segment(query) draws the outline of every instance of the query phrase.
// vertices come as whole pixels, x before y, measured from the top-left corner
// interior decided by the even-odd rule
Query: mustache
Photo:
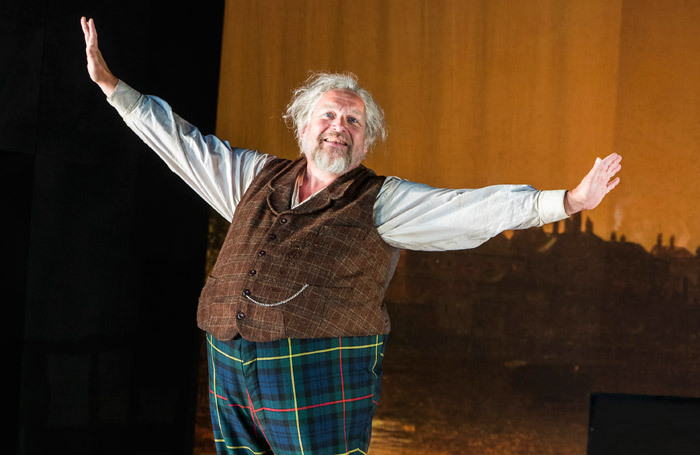
[[[319,139],[319,143],[326,141],[331,140],[335,142],[341,142],[345,145],[349,146],[353,144],[352,143],[349,137],[344,134],[337,132],[333,132],[321,135]]]

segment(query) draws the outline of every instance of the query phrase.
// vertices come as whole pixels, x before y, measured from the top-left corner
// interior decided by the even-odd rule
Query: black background
[[[700,399],[695,398],[625,394],[600,394],[591,395],[591,407],[588,448],[588,455],[688,455],[697,453],[700,446],[700,434],[697,429],[700,418]]]
[[[209,208],[130,131],[87,74],[84,39],[79,21],[82,15],[95,18],[102,51],[113,73],[138,90],[165,98],[173,108],[207,134],[214,133],[224,1],[201,2],[194,6],[167,2],[145,1],[99,2],[80,1],[2,0],[0,6],[0,169],[4,270],[2,288],[4,315],[6,402],[9,418],[8,453],[139,453],[160,454],[191,453],[200,333],[195,322],[197,296],[203,282]]]

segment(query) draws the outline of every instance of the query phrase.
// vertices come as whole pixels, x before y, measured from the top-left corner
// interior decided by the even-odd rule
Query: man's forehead
[[[343,107],[356,114],[365,114],[365,108],[364,103],[360,96],[352,90],[342,89],[338,89],[325,92],[319,100],[315,109],[334,108]]]

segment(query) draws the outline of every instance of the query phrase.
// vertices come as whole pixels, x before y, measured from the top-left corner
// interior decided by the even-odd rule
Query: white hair
[[[283,116],[286,122],[294,127],[296,138],[301,147],[301,135],[305,126],[309,123],[313,110],[320,99],[325,93],[334,90],[348,90],[353,92],[362,99],[365,109],[366,124],[365,135],[365,147],[369,151],[377,140],[385,141],[387,134],[384,113],[380,106],[375,102],[370,92],[360,86],[355,75],[351,73],[338,74],[334,73],[313,73],[303,85],[295,90]]]

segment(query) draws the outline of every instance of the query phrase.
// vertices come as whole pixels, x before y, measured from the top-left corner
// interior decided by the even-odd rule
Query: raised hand
[[[81,17],[81,25],[85,38],[86,46],[87,66],[88,72],[92,80],[100,87],[107,97],[112,94],[117,84],[118,80],[110,71],[99,49],[98,44],[97,34],[93,19],[86,20],[86,17]]]
[[[583,210],[589,210],[594,208],[599,205],[602,200],[620,181],[619,177],[613,178],[621,168],[621,161],[622,157],[615,152],[603,159],[597,158],[593,167],[574,190],[567,191],[564,200],[564,204],[567,215],[573,214]]]

